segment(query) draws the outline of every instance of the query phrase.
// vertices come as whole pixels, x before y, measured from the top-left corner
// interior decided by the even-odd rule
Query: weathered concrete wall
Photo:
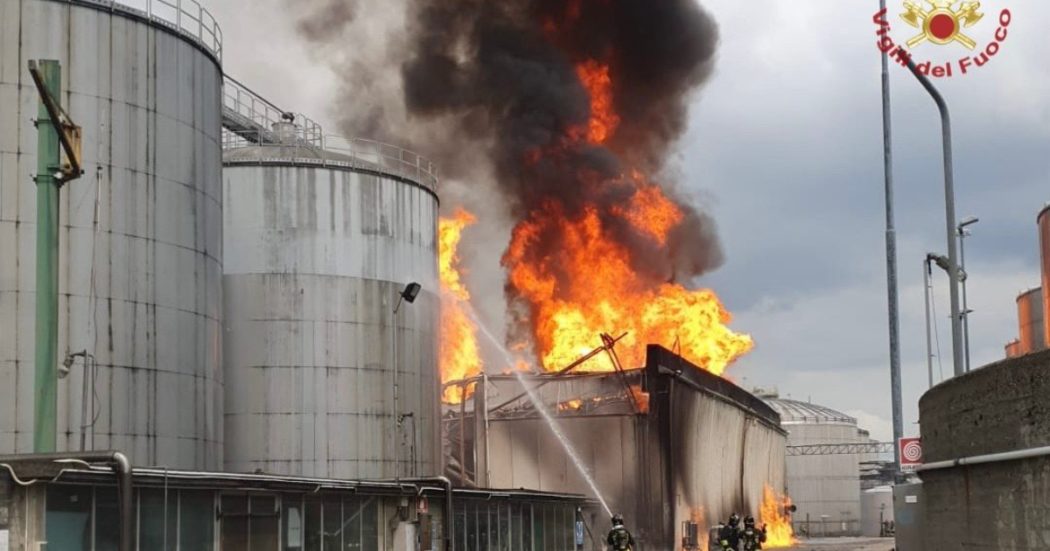
[[[997,363],[941,384],[924,395],[920,402],[920,418],[923,434],[925,461],[932,462],[1050,445],[1050,352],[1043,352]],[[1008,551],[1050,549],[1050,457],[1035,458],[923,472],[925,503],[925,544],[927,550],[954,549]]]

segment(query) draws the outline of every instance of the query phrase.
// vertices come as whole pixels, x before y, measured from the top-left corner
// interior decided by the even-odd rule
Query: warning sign
[[[898,441],[898,446],[901,470],[905,471],[914,470],[923,464],[923,452],[921,438],[900,438]]]

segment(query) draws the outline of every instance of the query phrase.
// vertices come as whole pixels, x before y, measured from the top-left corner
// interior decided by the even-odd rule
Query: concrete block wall
[[[920,399],[920,417],[926,463],[1037,447],[1050,446],[1050,352],[1042,352],[993,364],[939,385]],[[922,472],[925,500],[925,550],[959,549],[996,551],[1050,550],[1050,457],[1030,459],[951,468]]]

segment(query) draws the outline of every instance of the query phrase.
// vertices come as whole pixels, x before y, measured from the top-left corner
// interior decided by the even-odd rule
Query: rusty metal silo
[[[1019,295],[1017,299],[1019,329],[1020,355],[1028,354],[1033,352],[1040,351],[1046,348],[1044,315],[1044,307],[1043,288],[1034,288]]]
[[[1040,240],[1042,284],[1043,316],[1043,320],[1047,319],[1047,308],[1050,307],[1050,202],[1043,209],[1037,217],[1039,230]],[[1050,343],[1050,325],[1043,324],[1044,336],[1043,343]]]

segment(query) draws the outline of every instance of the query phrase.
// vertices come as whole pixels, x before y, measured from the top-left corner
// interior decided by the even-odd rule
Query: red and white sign
[[[923,464],[923,452],[921,438],[900,438],[898,441],[898,448],[900,460],[900,466],[902,470],[913,470],[917,467]]]

